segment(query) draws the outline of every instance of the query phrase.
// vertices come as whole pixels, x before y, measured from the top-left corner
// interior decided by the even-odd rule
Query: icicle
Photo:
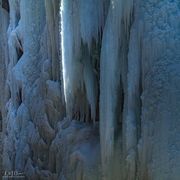
[[[101,66],[100,79],[100,126],[101,148],[102,161],[103,169],[103,173],[104,179],[113,179],[111,169],[113,165],[114,148],[115,144],[114,139],[115,127],[116,123],[122,115],[120,109],[119,111],[118,102],[119,93],[122,88],[120,79],[123,74],[121,71],[124,59],[124,55],[126,52],[121,52],[120,49],[124,49],[126,51],[126,34],[130,30],[125,28],[122,22],[125,21],[129,23],[130,14],[132,13],[132,8],[128,7],[132,4],[131,1],[124,2],[123,0],[112,0],[111,3],[106,23],[103,34],[102,48],[101,53],[101,63],[100,68]],[[126,29],[126,31],[122,30]]]
[[[97,100],[97,82],[93,69],[92,63],[88,57],[87,57],[85,62],[84,65],[84,79],[86,90],[88,102],[89,102],[91,110],[91,117],[93,120],[94,123],[95,121],[96,116]]]
[[[52,62],[52,76],[53,80],[59,80],[60,76],[60,72],[59,70],[60,68],[58,52],[58,45],[56,41],[56,31],[58,28],[57,24],[58,14],[58,1],[56,0],[51,1],[47,0],[45,0],[46,15],[46,19],[49,32],[48,41],[50,51],[49,54],[50,58]]]
[[[89,49],[90,49],[92,41],[93,38],[97,40],[98,36],[98,33],[103,24],[103,5],[104,5],[103,1],[95,0],[83,1],[85,0],[80,0],[79,2],[79,6],[80,16],[79,14],[80,20],[80,24],[81,30],[80,28],[81,34],[81,36],[84,42],[88,44]]]
[[[62,56],[63,76],[64,86],[65,98],[68,114],[73,114],[73,107],[77,102],[77,98],[78,94],[84,95],[81,98],[82,101],[89,101],[84,104],[89,104],[92,118],[95,121],[97,102],[97,81],[96,76],[91,58],[91,52],[92,44],[93,40],[98,41],[99,33],[101,29],[104,24],[104,7],[107,1],[91,0],[83,1],[85,0],[71,0],[67,1],[63,0],[61,2],[61,34]],[[78,101],[79,105],[75,105],[79,108],[80,114],[85,115],[84,108],[81,108],[82,102]],[[87,45],[88,51],[87,50],[84,57],[83,50]],[[89,60],[85,59],[89,57]]]
[[[110,174],[108,169],[110,166],[110,162],[112,158],[113,154],[114,138],[114,124],[117,117],[115,113],[116,100],[117,92],[120,80],[120,73],[119,68],[120,70],[119,53],[119,44],[120,26],[121,18],[119,18],[119,14],[121,14],[122,1],[112,1],[107,19],[106,25],[104,30],[102,44],[101,59],[101,63],[100,68],[101,66],[100,81],[100,124],[101,150],[103,170],[104,175],[104,179],[111,179]]]
[[[133,7],[133,2],[135,1],[131,0],[125,0],[127,1],[123,1],[123,20],[124,20],[126,32],[128,30],[132,19]]]
[[[79,67],[81,63],[77,61],[77,54],[79,54],[80,46],[80,36],[79,31],[74,28],[74,23],[78,27],[79,27],[78,16],[76,10],[77,12],[77,6],[75,2],[71,1],[65,1],[61,0],[61,19],[62,19],[61,23],[62,32],[61,30],[62,50],[62,61],[63,71],[64,87],[65,97],[66,103],[71,103],[67,101],[70,95],[77,89],[80,76],[77,76],[78,72],[81,72]],[[77,19],[75,21],[74,17],[75,18]],[[73,9],[73,5],[75,6]]]
[[[140,38],[138,34],[138,30],[137,27],[133,26],[131,32],[130,40],[129,44],[128,63],[128,76],[127,81],[128,79],[127,92],[127,106],[124,118],[125,118],[124,131],[124,151],[127,152],[126,161],[127,167],[126,172],[126,176],[130,179],[135,179],[136,175],[136,171],[137,155],[136,146],[138,142],[140,126],[141,100],[140,98],[141,94],[141,64],[140,60],[141,56],[140,51]]]

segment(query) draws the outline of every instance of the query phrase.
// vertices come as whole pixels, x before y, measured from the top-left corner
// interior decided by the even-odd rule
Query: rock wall
[[[0,166],[2,173],[12,171],[23,172],[27,179],[94,180],[98,179],[109,180],[179,180],[180,176],[179,128],[180,76],[180,19],[180,4],[178,0],[166,0],[162,1],[152,0],[58,0],[0,0],[0,82],[0,102],[1,138],[2,160]]]

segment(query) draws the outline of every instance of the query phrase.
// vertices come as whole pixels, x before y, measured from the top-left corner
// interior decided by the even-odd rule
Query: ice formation
[[[98,104],[97,100],[98,94],[98,77],[96,73],[99,59],[92,57],[94,50],[99,50],[97,44],[99,39],[101,35],[101,30],[104,26],[105,8],[108,1],[88,0],[89,1],[78,0],[72,1],[61,1],[61,11],[62,43],[62,62],[63,66],[64,88],[65,96],[67,107],[68,114],[73,118],[73,113],[78,114],[75,116],[83,121],[89,121],[93,120],[95,123],[96,117],[96,111]],[[81,98],[81,100],[77,99]]]
[[[133,4],[130,0],[125,2],[116,0],[118,1],[111,1],[111,3],[103,34],[101,54],[101,60],[100,85],[100,124],[101,146],[102,164],[104,165],[105,179],[112,179],[111,172],[107,170],[114,166],[113,165],[115,140],[115,132],[118,131],[120,135],[122,130],[122,124],[124,100],[125,97],[123,97],[126,90],[126,85],[127,61],[128,61],[126,53],[128,50],[128,37],[130,32],[130,26]],[[116,34],[116,36],[113,35]]]
[[[161,1],[151,0],[37,0],[0,0],[0,127],[0,153],[0,170],[24,172],[28,179],[92,180],[147,180],[179,180],[180,174],[179,112],[180,100],[180,66],[179,59],[180,35],[179,21],[180,11],[179,0],[167,0]]]

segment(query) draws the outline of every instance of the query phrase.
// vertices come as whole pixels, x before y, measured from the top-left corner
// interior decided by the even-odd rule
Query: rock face
[[[180,150],[179,136],[180,126],[179,122],[180,116],[179,108],[180,104],[180,7],[179,0],[167,0],[161,1],[151,0],[37,0],[0,0],[0,103],[1,143],[0,147],[1,153],[0,166],[2,174],[12,171],[24,173],[26,179],[75,180],[170,180],[180,180]]]

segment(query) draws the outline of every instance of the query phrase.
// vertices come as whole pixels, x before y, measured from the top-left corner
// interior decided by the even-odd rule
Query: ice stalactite
[[[126,107],[127,109],[124,114],[123,138],[124,142],[123,145],[125,162],[124,160],[125,165],[126,163],[126,168],[124,169],[125,173],[125,178],[133,180],[136,176],[137,170],[138,150],[137,145],[141,136],[141,95],[142,91],[141,64],[141,48],[140,50],[141,44],[141,26],[137,26],[137,22],[135,21],[132,26],[130,36],[129,48],[128,57],[128,63],[127,84],[127,105]]]
[[[113,169],[115,138],[116,129],[122,122],[123,113],[124,109],[122,109],[125,103],[122,96],[126,89],[126,76],[127,72],[126,69],[127,63],[128,41],[128,37],[130,29],[130,25],[133,7],[133,1],[117,1],[111,1],[111,3],[103,34],[102,46],[101,53],[101,60],[100,87],[100,127],[101,147],[101,151],[103,174],[103,179],[113,179],[113,174],[112,169]],[[122,128],[121,126],[118,130],[121,135]]]
[[[100,1],[96,0],[90,1],[77,0],[73,1],[67,1],[63,0],[61,3],[61,24],[62,32],[61,30],[62,44],[62,54],[63,76],[65,97],[67,108],[67,114],[73,117],[74,115],[78,119],[89,121],[91,120],[95,121],[96,117],[96,113],[98,98],[98,92],[97,83],[98,85],[97,66],[95,66],[99,63],[99,59],[92,58],[92,52],[93,48],[98,48],[98,46],[93,46],[93,42],[98,45],[98,40],[101,34],[101,30],[104,26],[105,14],[104,10],[108,3],[108,1]],[[81,98],[80,101],[77,97]]]
[[[58,0],[48,1],[50,0],[45,0],[46,16],[48,31],[49,38],[47,39],[49,40],[48,45],[49,46],[48,49],[49,51],[48,56],[50,57],[47,57],[51,60],[52,64],[51,73],[52,71],[52,79],[55,80],[60,80],[60,66],[59,43],[58,39],[59,41],[59,5],[60,1]]]

